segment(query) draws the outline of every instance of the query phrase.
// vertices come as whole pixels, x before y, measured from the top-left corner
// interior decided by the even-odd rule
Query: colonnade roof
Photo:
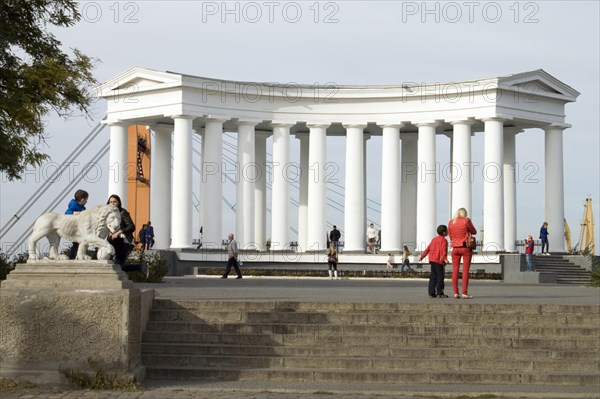
[[[414,127],[421,123],[437,123],[446,126],[443,131],[454,121],[475,120],[498,117],[507,120],[507,126],[542,127],[552,124],[565,124],[564,104],[576,101],[580,93],[542,69],[496,77],[453,82],[405,82],[386,85],[339,85],[333,82],[318,84],[238,81],[210,78],[169,71],[164,72],[138,67],[133,67],[98,86],[97,91],[99,97],[109,100],[105,123],[168,123],[171,116],[188,115],[195,118],[194,127],[200,129],[206,119],[215,118],[227,121],[254,121],[267,129],[274,123],[298,125],[296,129],[302,131],[306,125],[315,124],[333,125],[332,135],[345,125],[356,124],[370,126],[375,135],[382,125],[402,124],[405,131],[415,131]]]

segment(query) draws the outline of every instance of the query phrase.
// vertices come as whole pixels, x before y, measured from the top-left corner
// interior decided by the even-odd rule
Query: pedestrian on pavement
[[[454,298],[472,299],[473,298],[468,292],[469,274],[473,250],[466,244],[471,235],[477,232],[470,219],[465,208],[459,208],[456,213],[455,218],[449,221],[448,229],[452,247],[452,263],[453,267],[452,280],[452,285],[454,293]],[[462,277],[462,295],[459,295],[458,280],[461,258],[463,262]]]
[[[548,234],[549,236],[548,229],[548,223],[544,222],[540,229],[540,234],[539,238],[541,239],[541,253],[544,254],[548,255],[549,253],[549,249]],[[545,248],[545,253],[544,251]]]
[[[334,245],[336,252],[339,252],[339,243],[341,236],[341,232],[337,229],[336,225],[333,225],[333,229],[331,231],[329,236],[330,242]]]
[[[401,272],[403,272],[405,267],[407,267],[409,273],[410,272],[411,273],[415,271],[411,268],[409,259],[410,253],[410,252],[407,246],[403,246],[403,263],[401,268]]]
[[[439,225],[437,228],[437,236],[433,239],[425,250],[420,256],[420,260],[424,259],[427,255],[431,267],[431,271],[428,289],[428,293],[431,298],[449,298],[444,292],[445,265],[447,261],[448,243],[445,237],[448,235],[448,230],[446,225]]]
[[[138,234],[138,240],[137,240],[140,244],[140,248],[143,252],[145,250],[146,244],[146,236],[145,234],[146,224],[144,224]]]
[[[221,278],[226,279],[230,272],[233,266],[235,270],[237,274],[236,279],[241,279],[242,275],[238,263],[238,248],[236,240],[234,238],[234,233],[229,233],[228,238],[229,242],[227,248],[228,257],[228,261],[226,269],[224,273]]]
[[[388,258],[386,264],[386,269],[388,270],[392,270],[394,266],[393,263],[393,257],[392,253],[388,253]]]
[[[329,270],[328,271],[330,279],[331,279],[335,278],[337,281],[338,277],[338,272],[337,268],[338,262],[339,261],[338,254],[333,243],[330,243],[327,254],[327,258]]]
[[[376,253],[375,252],[375,244],[377,237],[377,232],[374,227],[374,223],[371,223],[368,228],[366,233],[368,245],[368,252],[372,254]]]
[[[533,271],[534,269],[533,253],[534,251],[534,241],[531,235],[528,235],[527,239],[524,241],[527,266],[528,271]]]
[[[150,221],[149,220],[144,231],[145,239],[145,249],[150,250],[154,244],[154,231],[153,226],[152,226]]]

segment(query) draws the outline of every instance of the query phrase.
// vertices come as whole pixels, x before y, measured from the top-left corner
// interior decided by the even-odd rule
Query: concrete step
[[[451,348],[415,347],[407,345],[391,346],[369,346],[363,345],[344,348],[344,354],[348,356],[361,357],[406,357],[418,359],[438,358],[459,359],[471,358],[476,359],[490,359],[494,360],[500,358],[512,360],[569,361],[575,359],[579,359],[583,361],[597,361],[600,356],[600,349],[595,350],[583,349],[536,349],[520,348],[516,350],[507,350],[503,348],[475,348],[471,347]],[[315,356],[319,357],[339,355],[339,348],[335,346],[316,346],[312,345],[304,346],[238,345],[205,344],[183,343],[166,343],[144,342],[143,347],[143,353],[148,355],[169,354],[173,355],[238,356]]]
[[[296,313],[309,312],[316,313],[347,312],[392,313],[437,314],[454,314],[458,312],[485,313],[495,313],[510,314],[514,313],[527,314],[553,314],[559,313],[572,314],[579,314],[586,313],[600,315],[600,310],[598,306],[582,305],[536,304],[477,304],[458,301],[452,301],[437,303],[343,303],[335,302],[270,302],[226,300],[214,300],[206,301],[184,300],[154,299],[152,310],[170,309],[175,310],[194,310],[220,312],[263,312]]]
[[[559,308],[556,313],[524,313],[516,309],[511,313],[493,312],[476,312],[468,311],[457,308],[455,313],[447,312],[428,312],[424,310],[418,313],[414,312],[373,312],[369,311],[357,312],[312,312],[308,311],[288,312],[266,311],[238,311],[216,310],[204,311],[200,309],[162,310],[151,310],[150,320],[154,322],[224,323],[278,323],[290,325],[295,324],[353,324],[374,325],[381,324],[390,325],[427,324],[436,323],[440,325],[446,325],[454,323],[477,324],[498,324],[514,326],[514,328],[529,326],[556,325],[568,325],[575,324],[579,326],[590,327],[597,326],[600,321],[600,315],[593,313],[592,307],[588,307],[585,311],[577,314],[566,312],[561,312]]]
[[[536,269],[539,270],[549,271],[553,271],[561,273],[569,273],[575,275],[586,275],[590,274],[590,272],[582,269],[569,269],[562,266],[556,265],[536,265]]]
[[[590,272],[570,262],[570,261],[559,256],[551,256],[539,255],[534,257],[534,261],[536,271],[541,272],[551,272],[557,274],[557,284],[568,284],[589,285],[591,282],[591,276]]]
[[[567,370],[574,371],[600,370],[600,361],[593,361],[544,360],[508,360],[504,358],[490,359],[462,358],[434,358],[420,359],[417,363],[413,357],[351,357],[340,352],[339,356],[290,356],[286,357],[278,356],[199,355],[146,354],[141,358],[146,367],[175,367],[198,368],[212,367],[231,368],[304,368],[323,369],[402,370],[440,371],[455,370],[475,370],[488,369],[509,371],[519,370],[523,371],[552,372]]]
[[[570,283],[584,285],[588,286],[592,283],[590,278],[580,278],[569,276],[567,277],[557,277],[557,283]]]
[[[592,386],[600,381],[600,343],[598,329],[600,322],[600,307],[581,305],[520,305],[474,304],[451,300],[434,303],[372,303],[197,301],[156,300],[143,338],[142,357],[149,378],[183,380],[216,381],[273,381],[335,383],[420,384],[437,383]]]
[[[537,271],[545,271],[571,275],[577,275],[586,276],[591,274],[590,272],[583,270],[570,270],[560,266],[542,265],[543,266],[537,265],[535,267]]]
[[[348,335],[387,335],[400,336],[408,334],[422,334],[440,336],[471,336],[480,335],[492,338],[500,336],[515,338],[546,337],[594,338],[594,333],[598,332],[598,326],[592,324],[588,327],[577,325],[572,326],[542,325],[533,326],[527,325],[509,324],[505,325],[493,324],[483,325],[479,323],[463,324],[454,323],[444,324],[436,322],[428,323],[410,323],[401,325],[393,324],[348,324],[344,323],[324,325],[307,324],[265,323],[217,323],[195,322],[182,322],[176,321],[170,322],[150,321],[146,328],[147,332],[209,333],[247,333],[267,335],[309,335],[321,339],[329,336],[341,334]]]
[[[337,344],[345,347],[359,345],[390,345],[409,344],[415,347],[455,347],[464,345],[466,339],[472,344],[503,348],[518,348],[523,347],[541,349],[596,349],[598,345],[598,339],[590,338],[550,338],[544,337],[517,339],[508,337],[478,336],[473,337],[465,336],[431,336],[416,334],[408,334],[400,337],[391,335],[348,335],[332,334],[316,338],[312,335],[292,334],[231,333],[183,333],[146,331],[143,335],[143,342],[184,342],[188,343],[237,344],[241,342],[257,345],[320,345]]]
[[[328,369],[298,368],[250,368],[246,369],[234,368],[223,368],[147,367],[147,378],[152,379],[198,381],[296,381],[342,383],[346,382],[365,383],[423,384],[427,383],[442,384],[502,384],[545,385],[593,386],[600,383],[600,377],[597,372],[579,373],[571,373],[567,371],[561,371],[553,373],[545,372],[531,372],[524,374],[520,371],[509,371],[493,370],[488,372],[476,371],[416,371],[412,369],[390,371],[376,370],[350,370]]]

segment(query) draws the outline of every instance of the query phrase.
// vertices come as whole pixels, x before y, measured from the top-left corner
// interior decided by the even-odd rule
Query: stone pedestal
[[[518,254],[506,254],[501,256],[502,279],[504,283],[519,284],[556,284],[557,280],[556,273],[541,272],[527,271],[527,268],[524,255]]]
[[[39,383],[65,382],[59,370],[69,368],[85,371],[90,370],[90,360],[108,372],[128,374],[140,381],[144,376],[144,370],[141,364],[142,293],[136,289],[119,267],[107,261],[38,261],[18,265],[0,285],[0,376]]]

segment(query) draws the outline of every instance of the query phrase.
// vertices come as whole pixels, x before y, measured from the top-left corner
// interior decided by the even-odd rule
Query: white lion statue
[[[38,261],[41,257],[37,249],[37,242],[45,236],[50,244],[49,258],[55,260],[69,258],[64,255],[59,255],[58,250],[61,237],[74,242],[78,242],[79,246],[76,258],[78,260],[89,260],[90,258],[86,253],[89,244],[94,244],[98,249],[98,259],[110,259],[115,252],[113,247],[106,239],[109,233],[113,233],[119,230],[121,221],[121,216],[118,208],[112,205],[99,205],[87,210],[83,211],[77,215],[71,215],[52,213],[42,214],[35,222],[32,234],[29,239],[28,245],[29,259]]]

